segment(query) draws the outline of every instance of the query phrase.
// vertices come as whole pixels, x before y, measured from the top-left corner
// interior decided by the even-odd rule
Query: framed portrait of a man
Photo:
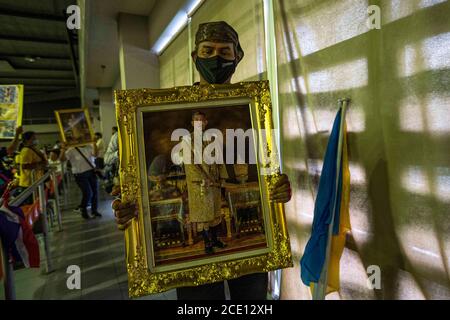
[[[0,139],[13,139],[15,135],[15,131],[17,127],[21,126],[22,122],[23,104],[23,92],[24,88],[23,85],[0,85]]]
[[[198,85],[155,90],[149,89],[119,90],[115,92],[117,118],[119,126],[120,174],[122,201],[137,203],[139,213],[126,232],[127,264],[129,279],[129,296],[134,297],[165,291],[177,287],[199,285],[229,279],[256,272],[266,272],[292,266],[292,261],[283,204],[270,202],[267,196],[280,175],[280,171],[272,120],[269,86],[267,81],[220,85]]]
[[[94,141],[94,135],[91,123],[88,109],[79,108],[81,109],[66,109],[56,110],[55,114],[61,137],[62,141],[68,146],[80,146],[90,144]]]

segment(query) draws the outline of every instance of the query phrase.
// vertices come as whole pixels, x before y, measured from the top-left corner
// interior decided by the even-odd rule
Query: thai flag
[[[40,262],[39,251],[39,246],[30,226],[26,222],[22,211],[19,207],[15,207],[3,205],[0,209],[0,236],[3,246],[5,246],[8,252],[13,258],[16,261],[22,261],[25,267],[39,267]]]

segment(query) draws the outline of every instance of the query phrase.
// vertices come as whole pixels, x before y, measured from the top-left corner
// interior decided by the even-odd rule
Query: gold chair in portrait
[[[260,189],[257,182],[247,182],[249,183],[238,184],[234,186],[226,186],[226,193],[227,199],[229,206],[230,214],[234,221],[235,231],[232,235],[239,237],[242,233],[263,232],[263,223],[261,211]],[[243,213],[243,212],[245,212],[245,218]]]
[[[186,245],[185,234],[185,227],[186,223],[185,220],[184,203],[182,197],[160,200],[150,202],[150,209],[152,213],[151,221],[152,223],[156,248],[162,248],[177,245]],[[178,238],[177,240],[170,238],[168,234],[161,232],[162,225],[170,223],[174,221],[178,223],[179,231]]]
[[[241,234],[247,234],[255,232],[263,232],[264,227],[264,223],[261,211],[261,207],[260,190],[258,182],[254,181],[249,182],[249,168],[248,164],[234,164],[233,167],[235,177],[238,182],[237,184],[228,184],[225,188],[225,193],[230,219],[232,218],[234,222],[234,232],[232,233],[234,237],[240,237]]]

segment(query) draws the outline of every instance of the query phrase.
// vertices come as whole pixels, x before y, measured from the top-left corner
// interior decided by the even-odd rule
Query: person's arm
[[[105,145],[103,140],[102,138],[98,140],[97,145],[98,152],[98,156],[102,155],[103,158],[105,151]]]
[[[98,156],[98,148],[96,143],[94,143],[96,142],[92,143],[93,152],[92,153],[93,156],[96,157]]]
[[[63,162],[67,160],[66,153],[66,144],[63,142],[61,142],[60,147],[60,152],[59,159],[62,163]]]
[[[278,180],[275,184],[271,189],[269,193],[269,195],[270,201],[280,203],[284,203],[288,202],[291,198],[292,194],[290,182],[288,176],[285,174],[281,174],[278,179]]]
[[[10,156],[14,154],[14,153],[17,149],[17,147],[20,141],[20,135],[22,134],[23,130],[22,126],[18,126],[20,127],[17,127],[15,132],[15,136],[13,140],[7,148],[7,154]]]
[[[119,230],[126,230],[130,225],[133,218],[138,217],[138,212],[136,203],[130,203],[122,202],[121,197],[121,189],[120,185],[114,185],[112,191],[110,195],[116,197],[111,206],[113,210],[114,214],[116,218],[115,220]]]
[[[107,150],[104,156],[104,158],[105,164],[109,164],[113,163],[114,159],[118,157],[118,147],[117,134],[114,134],[111,138],[110,142],[109,142]]]
[[[116,218],[116,222],[120,230],[124,230],[128,228],[131,223],[132,219],[138,216],[138,212],[136,204],[132,203],[122,203],[121,199],[115,199],[112,204],[112,208],[114,212]]]

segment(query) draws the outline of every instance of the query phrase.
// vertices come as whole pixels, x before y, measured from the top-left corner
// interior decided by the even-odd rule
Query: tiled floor
[[[54,271],[46,275],[45,255],[41,238],[41,269],[21,269],[14,272],[16,295],[16,299],[128,299],[123,233],[117,229],[110,206],[111,200],[103,193],[99,208],[104,217],[85,221],[80,215],[72,211],[79,200],[80,194],[73,182],[70,191],[69,204],[62,214],[63,220],[63,231],[58,232],[56,224],[50,234],[51,252]],[[67,279],[71,275],[65,272],[70,265],[76,265],[80,267],[81,273],[81,289],[71,290],[67,288]],[[175,289],[162,294],[147,296],[142,299],[176,299]],[[0,290],[0,299],[4,299],[3,282]]]

